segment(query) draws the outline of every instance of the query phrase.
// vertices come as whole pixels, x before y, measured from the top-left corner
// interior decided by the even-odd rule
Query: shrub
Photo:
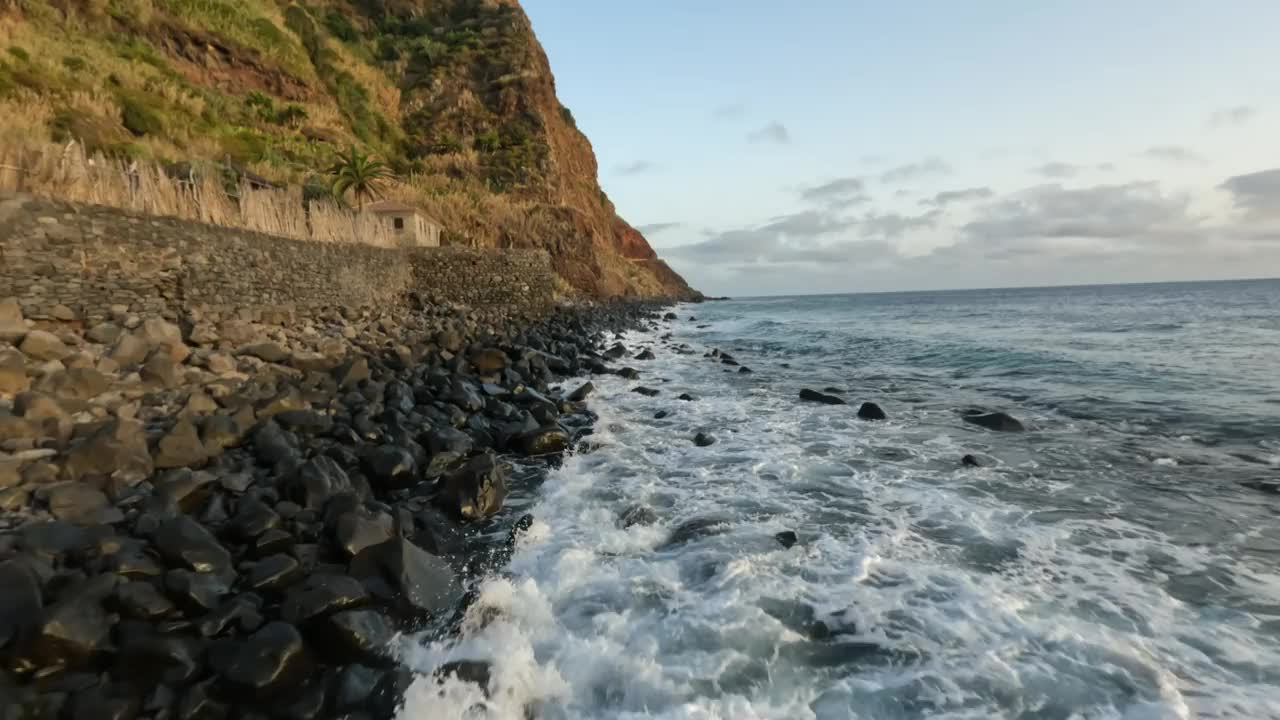
[[[164,129],[164,123],[162,117],[152,109],[146,106],[142,100],[128,96],[121,96],[119,100],[121,111],[121,122],[126,129],[136,136],[155,135],[163,133]]]
[[[23,62],[30,62],[30,57],[27,51],[23,48],[19,46],[10,46],[8,49],[9,54]]]
[[[274,121],[276,114],[273,99],[265,94],[258,91],[251,91],[246,97],[244,103],[251,113],[260,120],[268,122]]]
[[[307,113],[304,108],[296,104],[288,104],[276,113],[275,120],[276,124],[286,125],[294,128],[307,118]]]
[[[568,107],[561,105],[560,110],[563,119],[571,126],[576,128],[576,121],[572,112]]]
[[[359,39],[359,31],[347,16],[336,9],[330,9],[328,13],[324,16],[324,24],[331,34],[343,42],[354,42]]]
[[[67,56],[62,59],[62,63],[66,69],[74,73],[80,73],[88,69],[88,64],[86,60],[78,56]]]

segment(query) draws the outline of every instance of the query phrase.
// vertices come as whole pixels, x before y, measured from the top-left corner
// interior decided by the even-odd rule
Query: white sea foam
[[[1106,497],[1085,497],[1097,512],[1080,513],[1055,500],[1069,489],[1038,474],[1028,457],[1011,487],[1007,467],[960,468],[954,460],[966,451],[962,432],[902,411],[884,423],[859,423],[849,408],[797,404],[795,384],[780,376],[728,374],[698,355],[677,355],[649,335],[631,334],[627,346],[654,344],[658,359],[643,364],[644,383],[663,390],[657,399],[630,393],[633,383],[614,377],[595,378],[596,452],[568,458],[543,487],[534,525],[521,541],[506,576],[485,581],[459,641],[403,645],[403,661],[423,674],[407,695],[402,720],[466,717],[521,720],[531,711],[544,718],[818,719],[855,718],[1280,718],[1280,641],[1260,630],[1256,613],[1192,601],[1194,584],[1229,575],[1240,594],[1280,597],[1280,576],[1170,540],[1160,532],[1110,513]],[[461,659],[490,661],[493,669],[488,691],[456,681],[440,686],[426,674],[443,663]],[[655,527],[619,528],[618,515],[634,503],[648,504],[663,518]],[[672,529],[689,519],[725,521],[682,545],[665,545]],[[799,532],[800,544],[785,550],[771,536],[787,528]],[[698,449],[690,440],[698,430],[716,435],[716,445]],[[1038,499],[1035,506],[1005,498],[1015,491]],[[652,419],[658,408],[673,411],[665,420]],[[689,391],[698,402],[674,400]]]

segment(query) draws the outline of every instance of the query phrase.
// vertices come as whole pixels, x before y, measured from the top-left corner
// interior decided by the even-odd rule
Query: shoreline
[[[220,718],[254,714],[310,719],[356,713],[375,719],[391,717],[415,674],[395,662],[390,646],[396,634],[453,633],[475,594],[466,588],[505,566],[513,541],[530,520],[504,500],[533,488],[551,463],[591,433],[595,417],[585,402],[592,387],[558,387],[567,378],[613,372],[604,351],[613,335],[629,328],[657,328],[670,301],[564,305],[542,320],[423,304],[400,317],[340,309],[283,329],[245,321],[176,325],[126,312],[88,329],[27,324],[11,302],[0,319],[0,444],[0,580],[9,595],[0,606],[0,690],[33,717]],[[478,662],[433,671],[466,679],[488,671]]]

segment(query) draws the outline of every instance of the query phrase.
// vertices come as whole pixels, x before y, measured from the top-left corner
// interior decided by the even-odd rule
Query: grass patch
[[[274,60],[285,70],[299,77],[305,77],[307,70],[307,55],[260,8],[248,0],[154,0],[158,8],[182,20],[194,29],[210,32],[241,47],[257,51]]]

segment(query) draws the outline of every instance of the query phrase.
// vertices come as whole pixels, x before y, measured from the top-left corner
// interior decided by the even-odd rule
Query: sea
[[[679,306],[678,320],[620,337],[631,355],[650,347],[655,359],[618,361],[641,371],[640,380],[595,376],[590,406],[600,417],[586,445],[515,502],[536,518],[505,569],[483,581],[460,636],[448,639],[402,638],[402,660],[422,673],[409,690],[400,720],[627,718],[701,719],[1004,718],[1057,720],[1201,718],[1280,719],[1280,496],[1266,490],[1280,475],[1280,281],[1226,282],[758,298]],[[431,669],[458,659],[490,662],[489,686],[432,678]],[[1009,412],[1027,427],[1026,433],[998,433],[963,421],[964,411]],[[830,390],[849,405],[801,403],[802,389]],[[880,404],[888,418],[877,422],[859,420],[855,411],[866,400]],[[650,509],[656,522],[625,527],[620,517],[637,506]],[[692,442],[699,431],[716,439],[706,448]],[[787,548],[776,536],[789,530],[798,542]],[[652,398],[632,391],[640,384],[660,391]],[[718,348],[741,366],[709,356]]]

